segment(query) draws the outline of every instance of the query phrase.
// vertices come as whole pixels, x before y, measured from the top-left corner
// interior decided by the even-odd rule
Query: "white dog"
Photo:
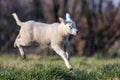
[[[23,46],[27,46],[31,45],[32,42],[37,42],[38,44],[42,44],[46,45],[49,44],[54,51],[64,60],[65,64],[67,67],[67,68],[71,70],[72,68],[72,67],[69,61],[69,55],[65,48],[68,44],[69,42],[68,38],[70,34],[75,35],[78,33],[78,30],[77,30],[75,22],[71,20],[71,18],[69,14],[67,12],[66,16],[66,20],[65,20],[61,18],[59,18],[60,22],[60,23],[47,24],[45,23],[36,22],[32,20],[25,22],[21,22],[18,18],[17,14],[15,13],[12,14],[16,21],[17,25],[21,26],[20,27],[20,31],[15,41],[14,46],[18,48],[20,52],[22,57],[25,58],[25,54],[22,48]]]

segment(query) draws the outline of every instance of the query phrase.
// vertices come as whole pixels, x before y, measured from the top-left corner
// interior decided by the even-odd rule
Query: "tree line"
[[[58,18],[61,17],[65,18],[65,13],[68,12],[71,14],[73,20],[75,20],[77,27],[79,30],[79,34],[75,37],[71,37],[71,44],[72,42],[70,49],[72,53],[72,54],[76,54],[80,56],[84,55],[89,56],[90,56],[96,53],[101,52],[106,55],[112,55],[110,54],[117,56],[119,55],[119,51],[120,41],[120,22],[119,24],[120,18],[120,1],[116,7],[113,3],[113,0],[11,0],[13,1],[7,0],[0,0],[0,51],[10,51],[14,50],[13,45],[15,39],[19,31],[19,27],[16,24],[12,16],[10,15],[14,12],[16,12],[18,15],[21,21],[33,20],[48,23],[59,22]]]

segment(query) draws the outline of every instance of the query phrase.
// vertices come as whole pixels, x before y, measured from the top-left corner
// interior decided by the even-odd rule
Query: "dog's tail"
[[[12,15],[16,21],[17,25],[22,26],[22,22],[20,21],[16,13],[12,13]]]

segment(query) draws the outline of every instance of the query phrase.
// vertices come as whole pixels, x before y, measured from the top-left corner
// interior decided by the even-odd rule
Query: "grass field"
[[[67,70],[67,69],[64,64],[63,60],[58,57],[59,56],[40,57],[33,55],[29,55],[27,59],[28,60],[22,60],[20,57],[12,55],[1,55],[0,58],[0,80],[120,80],[120,58],[111,58],[113,59],[106,58],[108,59],[101,57],[97,56],[89,57],[75,57],[77,56],[71,57],[71,62],[74,68],[72,71]]]

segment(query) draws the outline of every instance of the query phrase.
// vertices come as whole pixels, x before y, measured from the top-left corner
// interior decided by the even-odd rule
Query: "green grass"
[[[20,57],[12,55],[1,55],[0,58],[0,80],[120,80],[120,58],[115,58],[109,59],[103,58],[97,59],[96,56],[87,58],[85,57],[73,57],[71,58],[71,62],[74,68],[74,70],[73,71],[69,71],[64,64],[63,60],[58,57],[58,56],[40,57],[32,55],[33,56],[28,56],[28,59],[26,60],[22,60]]]

